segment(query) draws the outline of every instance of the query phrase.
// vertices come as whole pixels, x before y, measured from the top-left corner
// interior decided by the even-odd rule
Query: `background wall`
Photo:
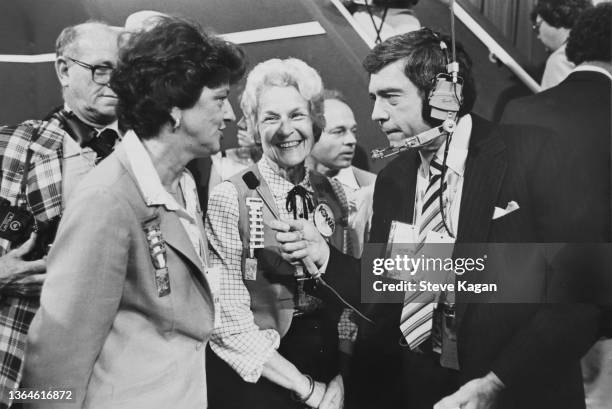
[[[54,52],[54,42],[63,27],[96,18],[120,27],[132,12],[149,9],[188,17],[218,33],[229,33],[291,24],[318,21],[326,34],[247,44],[244,47],[252,65],[269,58],[290,56],[301,58],[320,71],[326,86],[344,91],[355,112],[359,125],[360,143],[369,152],[370,149],[388,144],[384,136],[370,119],[371,104],[367,95],[367,77],[360,64],[369,49],[330,0],[3,0],[0,3],[0,54],[36,55]],[[52,62],[28,63],[0,62],[0,124],[15,123],[29,118],[41,118],[62,102]],[[474,60],[474,70],[480,94],[474,111],[487,118],[495,118],[499,99],[515,86],[527,93],[507,69],[489,62],[489,51],[458,21],[457,34]],[[415,11],[423,24],[439,30],[449,32],[449,10],[440,0],[421,0]],[[507,13],[509,9],[516,10],[520,2],[520,11],[534,0],[470,1],[473,12],[500,19],[505,16],[514,22],[520,20],[518,14]],[[235,128],[230,127],[224,139],[224,147],[235,146]],[[514,30],[509,22],[500,25],[503,31],[516,32],[515,38],[523,38],[516,23]],[[242,86],[240,83],[232,95],[234,107],[237,107],[236,98]],[[386,163],[384,161],[371,164],[376,172]]]

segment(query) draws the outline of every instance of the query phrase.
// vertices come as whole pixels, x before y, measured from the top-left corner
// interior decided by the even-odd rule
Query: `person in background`
[[[364,244],[368,240],[372,211],[372,204],[374,185],[376,174],[362,170],[351,165],[357,144],[357,125],[353,112],[342,94],[336,90],[325,90],[323,94],[325,127],[318,142],[314,146],[307,160],[307,166],[320,173],[341,183],[347,197],[349,208],[348,228],[345,233],[349,235],[352,248],[344,248],[343,252],[360,259]],[[353,349],[353,344],[357,335],[358,327],[353,317],[353,313],[350,309],[344,308],[338,324],[339,346],[343,362],[344,371],[348,373],[348,362]],[[359,277],[355,275],[354,279],[359,281]]]
[[[545,68],[541,83],[542,91],[560,83],[574,69],[574,64],[568,60],[565,52],[567,40],[574,23],[582,11],[591,6],[591,0],[538,0],[531,13],[533,28],[544,47],[552,53],[547,59]]]
[[[352,14],[356,21],[371,39],[377,43],[395,35],[409,32],[420,29],[421,25],[412,8],[417,4],[419,0],[356,0],[350,2],[349,9],[353,10]]]
[[[567,78],[558,85],[536,95],[511,101],[506,108],[502,119],[505,123],[538,125],[555,131],[558,144],[564,149],[564,162],[572,171],[570,177],[562,181],[567,190],[581,201],[574,207],[574,218],[578,219],[581,228],[576,230],[578,241],[588,243],[612,243],[611,194],[612,190],[611,165],[611,130],[610,114],[612,110],[612,50],[611,37],[612,3],[605,2],[582,12],[569,35],[566,52],[569,60],[576,65]],[[612,400],[612,339],[601,339],[582,360],[587,408],[600,409],[607,408]],[[611,305],[612,297],[608,296],[608,315],[605,319],[609,338],[612,327]],[[575,274],[581,280],[585,280],[584,264]],[[603,275],[609,275],[610,268],[602,269]]]
[[[45,275],[46,255],[67,200],[82,177],[98,162],[111,152],[118,137],[115,109],[117,101],[115,94],[108,85],[117,60],[119,29],[100,22],[87,22],[63,29],[56,42],[55,70],[61,86],[64,105],[56,110],[44,121],[27,121],[18,125],[0,127],[0,159],[3,168],[0,176],[1,196],[8,204],[24,208],[34,216],[37,233],[28,240],[28,233],[19,240],[0,239],[0,330],[2,337],[0,344],[0,408],[9,407],[11,400],[8,393],[18,387],[22,374],[25,342],[29,324],[38,308],[40,291]]]
[[[261,146],[255,142],[253,128],[248,122],[244,115],[237,123],[237,137],[238,147],[224,150],[211,157],[212,161],[212,167],[208,185],[208,192],[211,192],[214,187],[220,183],[229,179],[230,177],[256,163],[262,156]]]
[[[325,90],[323,94],[324,106],[325,127],[318,142],[314,146],[306,164],[314,170],[341,183],[347,197],[349,205],[349,227],[348,232],[351,236],[352,250],[347,252],[357,258],[361,256],[364,242],[367,242],[372,209],[373,184],[377,176],[373,173],[364,171],[351,165],[357,147],[357,124],[352,110],[343,95],[338,90]]]
[[[205,347],[214,326],[215,300],[218,295],[218,278],[208,266],[208,248],[194,181],[185,167],[193,158],[212,155],[219,150],[221,134],[227,122],[235,119],[228,97],[230,86],[242,76],[245,64],[243,52],[232,44],[205,33],[195,24],[178,18],[160,17],[154,26],[131,34],[123,41],[118,63],[110,83],[118,98],[117,116],[128,131],[114,152],[85,177],[66,208],[56,242],[49,256],[47,279],[42,289],[41,304],[29,330],[23,388],[68,387],[74,390],[73,401],[61,403],[39,400],[25,406],[32,408],[207,408]]]

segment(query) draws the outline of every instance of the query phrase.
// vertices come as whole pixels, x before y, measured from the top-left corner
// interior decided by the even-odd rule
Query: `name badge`
[[[314,210],[314,224],[317,229],[321,235],[327,238],[331,237],[335,229],[336,225],[334,214],[330,206],[324,203],[320,203]]]
[[[251,281],[255,281],[257,278],[257,260],[258,259],[249,257],[245,259],[245,265],[244,269],[243,278],[245,280]]]

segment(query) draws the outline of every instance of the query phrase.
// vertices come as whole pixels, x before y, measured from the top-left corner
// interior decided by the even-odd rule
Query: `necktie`
[[[92,138],[83,146],[88,146],[96,152],[99,160],[106,158],[113,150],[118,137],[117,133],[113,129],[107,128],[101,132],[98,136]]]
[[[414,350],[432,334],[435,295],[430,292],[413,291],[406,294],[400,320],[400,329],[409,347]],[[440,197],[446,188],[446,181],[441,186],[442,165],[434,159],[430,162],[428,187],[424,195],[419,228],[418,243],[424,243],[429,231],[440,231],[444,225],[440,208]]]

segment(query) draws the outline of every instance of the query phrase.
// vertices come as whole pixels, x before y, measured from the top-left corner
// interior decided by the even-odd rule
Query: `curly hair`
[[[556,28],[560,28],[561,27],[571,29],[581,12],[592,5],[591,0],[538,0],[531,13],[531,20],[535,23],[538,15],[549,25]]]
[[[386,40],[372,49],[363,62],[364,69],[370,74],[375,74],[386,66],[400,60],[405,60],[404,74],[417,88],[423,102],[422,118],[432,126],[440,121],[430,118],[431,111],[428,101],[429,95],[435,86],[436,76],[440,73],[446,73],[446,66],[448,62],[448,53],[440,47],[442,41],[450,48],[451,41],[450,37],[433,31],[427,27],[422,29],[394,36]],[[456,43],[456,53],[459,66],[459,75],[463,80],[463,88],[462,92],[463,98],[458,114],[462,116],[472,111],[477,96],[475,83],[471,73],[472,61],[460,43]]]
[[[579,17],[570,33],[566,49],[566,53],[569,60],[575,64],[578,65],[586,61],[601,61],[611,63],[612,61],[611,51],[612,47],[611,40],[611,35],[612,3],[608,2],[604,2],[594,7],[584,11]]]
[[[113,74],[110,85],[118,96],[117,115],[122,127],[134,130],[141,139],[151,138],[158,134],[162,126],[173,121],[169,113],[174,106],[183,109],[192,108],[199,98],[204,87],[214,88],[226,83],[234,83],[242,77],[246,65],[244,52],[233,44],[206,33],[196,24],[176,17],[159,17],[158,22],[149,29],[130,34],[122,44],[117,67]]]
[[[308,103],[310,115],[313,122],[313,127],[315,142],[318,140],[325,125],[323,113],[323,84],[320,76],[315,69],[311,67],[301,60],[294,58],[286,59],[270,59],[256,65],[248,75],[241,101],[241,107],[246,118],[253,124],[257,123],[257,112],[259,104],[259,99],[264,89],[275,86],[284,87],[293,86]]]

